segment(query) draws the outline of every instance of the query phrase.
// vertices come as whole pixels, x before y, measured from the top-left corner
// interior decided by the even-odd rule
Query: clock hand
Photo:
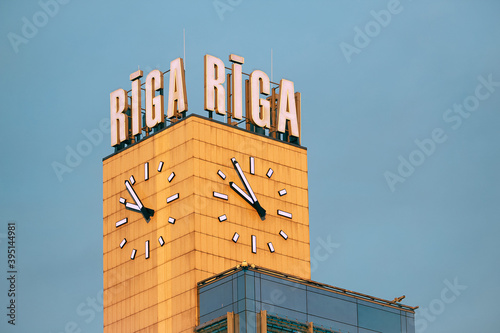
[[[246,201],[251,205],[253,206],[254,204],[254,202],[250,196],[246,193],[237,185],[233,182],[230,182],[230,187],[237,193]]]
[[[141,211],[137,205],[130,203],[126,202],[125,205],[126,209],[132,210],[133,211],[138,212],[140,213]]]
[[[256,197],[239,164],[234,157],[231,160],[235,169],[236,170],[238,174],[240,179],[244,185],[252,200],[253,200],[253,204],[251,204],[257,211],[262,220],[265,220],[266,214],[266,210],[262,208]]]
[[[136,207],[137,207],[142,214],[146,221],[147,222],[149,222],[151,217],[154,215],[154,210],[148,208],[144,206],[134,190],[132,186],[128,180],[126,180],[125,183],[126,188],[129,193],[134,201],[136,205],[127,207],[134,211]]]

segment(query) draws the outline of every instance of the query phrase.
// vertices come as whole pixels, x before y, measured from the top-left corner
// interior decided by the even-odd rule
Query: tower
[[[199,116],[192,115],[103,160],[104,222],[104,332],[191,332],[197,324],[197,282],[230,268],[246,260],[254,264],[310,280],[307,166],[307,149]]]

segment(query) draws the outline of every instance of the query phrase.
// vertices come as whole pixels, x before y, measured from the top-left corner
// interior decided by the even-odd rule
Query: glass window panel
[[[238,280],[235,278],[233,278],[232,281],[232,296],[233,302],[235,302],[236,303],[238,299]]]
[[[253,275],[252,277],[253,273],[252,275],[247,275],[245,276],[246,284],[246,298],[255,299],[255,279]]]
[[[256,289],[255,298],[258,301],[262,300],[261,299],[261,284],[260,273],[258,277],[256,274],[255,281],[255,291]]]
[[[242,275],[237,277],[237,299],[240,300],[244,299],[245,297],[245,279],[244,275]]]
[[[237,311],[240,312],[245,310],[245,299],[241,299],[243,300],[239,300],[237,304],[238,304],[238,308]]]
[[[268,304],[287,308],[306,313],[306,293],[304,289],[295,288],[288,285],[283,284],[270,281],[271,280],[261,279],[261,292],[262,302]]]
[[[252,333],[257,333],[257,326],[256,328],[257,321],[256,314],[255,312],[247,311],[246,312],[246,317],[247,321],[246,330],[243,332]]]
[[[246,326],[245,328],[246,320],[246,315],[245,311],[243,311],[238,313],[239,317],[239,331],[242,332],[246,332]]]
[[[225,307],[224,307],[212,312],[202,316],[200,316],[200,324],[202,324],[209,321],[224,315],[228,313],[226,312],[232,312],[232,306],[230,305]]]
[[[415,333],[415,322],[414,318],[407,317],[406,320],[407,333]]]
[[[307,305],[308,313],[318,316],[353,325],[357,325],[357,307],[356,303],[337,298],[311,292],[308,292],[307,297]]]
[[[390,312],[362,305],[358,305],[358,312],[359,326],[365,328],[386,333],[401,333],[401,328],[400,315]]]
[[[246,310],[252,311],[255,312],[255,301],[251,299],[247,298],[245,301],[246,301]]]
[[[214,288],[208,290],[204,290],[199,294],[200,306],[200,316],[210,313],[218,309],[232,304],[232,293],[231,282],[230,280]]]

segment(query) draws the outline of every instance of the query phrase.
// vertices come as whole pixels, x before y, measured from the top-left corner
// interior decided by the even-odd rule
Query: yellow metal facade
[[[197,323],[197,282],[230,268],[244,261],[306,279],[310,279],[307,155],[306,149],[244,131],[234,127],[193,115],[151,137],[104,160],[103,165],[103,204],[104,312],[104,332],[192,332]],[[229,187],[229,180],[244,188],[231,162],[233,157],[238,160],[261,205],[267,210],[266,220],[262,221],[255,210]],[[140,213],[128,210],[119,201],[120,197],[133,202],[123,183],[133,175],[136,181],[133,187],[145,206],[156,211],[148,224]],[[251,235],[257,238],[257,254],[251,252]],[[227,201],[213,197],[213,191],[229,195]],[[276,215],[279,209],[293,214],[291,219]],[[149,239],[151,257],[145,260],[145,243]],[[250,157],[255,157],[255,175],[250,174]],[[167,204],[166,199],[179,192],[179,199]],[[128,222],[117,228],[114,223],[128,217]],[[145,180],[145,162],[149,162],[149,179]],[[231,240],[236,231],[241,236],[236,244]],[[267,243],[272,242],[276,252],[270,253]],[[219,169],[228,177],[224,181],[217,173]],[[287,241],[278,234],[283,229],[288,236]],[[274,172],[270,179],[265,175],[270,167]],[[130,259],[132,249],[138,250],[135,259]],[[286,188],[287,194],[281,197],[277,192]],[[227,221],[219,222],[218,217],[225,214]],[[157,171],[160,161],[164,162],[161,173]],[[176,218],[175,225],[168,222],[168,217]],[[122,249],[119,245],[124,238],[128,241]],[[166,243],[162,247],[158,240],[160,235]],[[170,183],[167,179],[173,171],[175,176]]]

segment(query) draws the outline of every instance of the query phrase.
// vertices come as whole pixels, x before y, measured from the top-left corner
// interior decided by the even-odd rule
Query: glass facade
[[[395,333],[415,333],[414,324],[414,308],[368,296],[313,282],[284,276],[277,272],[249,268],[247,269],[236,269],[211,280],[200,282],[198,286],[199,304],[199,323],[203,324],[223,316],[230,311],[239,315],[239,332],[257,333],[257,318],[261,310],[266,310],[269,317],[278,320],[290,320],[299,325],[312,322],[316,331],[335,332],[368,333],[372,332]]]

